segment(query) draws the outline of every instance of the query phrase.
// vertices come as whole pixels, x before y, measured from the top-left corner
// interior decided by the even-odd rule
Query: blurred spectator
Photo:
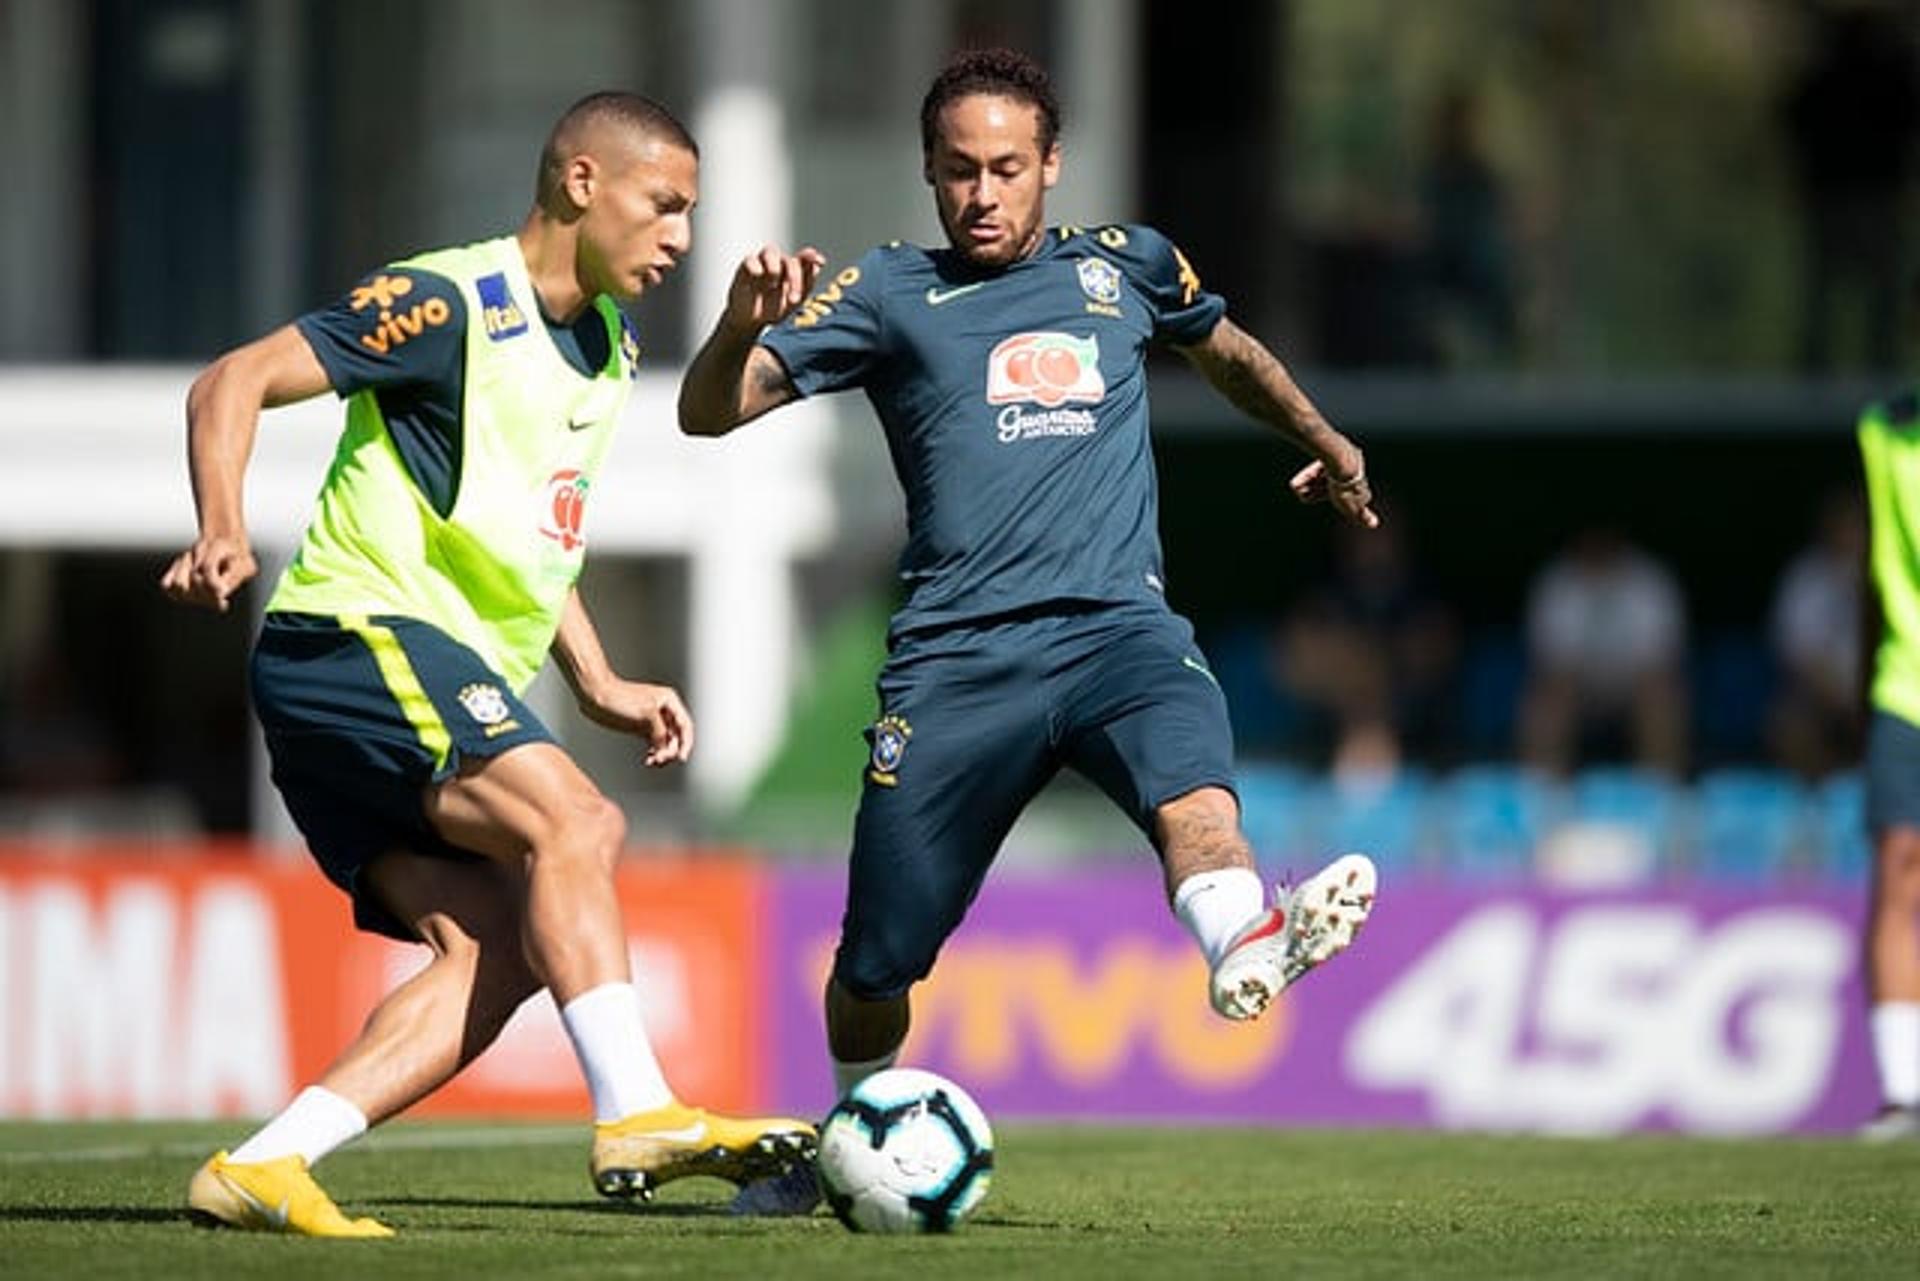
[[[1794,84],[1785,102],[1785,124],[1803,220],[1802,357],[1808,372],[1824,372],[1834,367],[1833,333],[1840,316],[1833,304],[1856,299],[1865,353],[1873,369],[1894,368],[1899,336],[1900,286],[1906,266],[1906,201],[1911,191],[1917,142],[1920,138],[1920,86],[1916,86],[1914,51],[1906,24],[1896,12],[1859,6],[1820,12],[1818,50]]]
[[[1444,604],[1427,588],[1409,560],[1400,522],[1389,520],[1376,530],[1342,530],[1334,577],[1310,595],[1282,626],[1273,652],[1278,683],[1290,698],[1322,719],[1334,773],[1343,775],[1392,773],[1407,754],[1431,761],[1454,741],[1451,693],[1460,649],[1458,623]]]
[[[1416,213],[1407,201],[1383,197],[1358,186],[1348,191],[1335,227],[1305,238],[1309,256],[1312,329],[1317,362],[1325,368],[1430,368],[1437,364],[1437,356],[1421,314],[1421,257]]]
[[[1778,690],[1770,716],[1769,735],[1778,762],[1812,779],[1858,761],[1864,719],[1860,683],[1862,582],[1866,543],[1865,513],[1857,494],[1832,494],[1823,504],[1813,541],[1789,562],[1779,581],[1772,607],[1770,639],[1779,675]]]
[[[1453,89],[1438,99],[1431,124],[1430,149],[1419,191],[1426,230],[1425,276],[1431,298],[1435,347],[1450,364],[1511,359],[1516,330],[1512,264],[1513,256],[1506,202],[1497,173],[1485,157],[1479,131],[1479,100],[1466,89]]]
[[[1636,765],[1678,775],[1686,763],[1688,719],[1684,677],[1685,623],[1681,595],[1669,570],[1607,528],[1592,528],[1577,534],[1568,549],[1540,571],[1530,592],[1528,611],[1528,681],[1521,708],[1520,745],[1525,762],[1561,775],[1594,760],[1626,758]]]

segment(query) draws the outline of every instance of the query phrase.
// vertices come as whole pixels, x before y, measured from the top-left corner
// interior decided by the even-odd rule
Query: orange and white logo
[[[585,541],[582,532],[585,502],[590,483],[578,469],[562,469],[554,473],[547,483],[541,505],[540,534],[560,543],[564,550],[571,552],[583,546]]]
[[[1107,392],[1099,367],[1097,336],[1079,338],[1059,332],[1019,333],[999,343],[990,354],[986,397],[989,403],[1003,406],[994,422],[1000,443],[1063,437],[1092,436],[1098,429],[1097,415],[1092,409],[1065,407],[1073,402],[1098,404]]]
[[[425,330],[446,324],[452,317],[450,305],[444,298],[433,297],[403,309],[399,301],[414,290],[414,282],[409,276],[380,274],[367,284],[355,287],[350,298],[350,306],[357,313],[371,306],[377,309],[372,330],[360,336],[360,344],[377,355],[386,356],[392,349],[402,346]]]
[[[1083,339],[1059,332],[1019,333],[999,343],[989,356],[987,399],[990,404],[1036,402],[1049,408],[1070,402],[1099,402],[1106,390],[1099,368],[1097,336],[1090,335]]]

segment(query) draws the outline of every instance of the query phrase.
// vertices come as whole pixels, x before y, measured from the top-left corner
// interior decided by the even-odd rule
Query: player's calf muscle
[[[1207,788],[1161,805],[1157,814],[1158,844],[1166,867],[1169,890],[1191,875],[1228,868],[1253,866],[1251,851],[1239,829],[1237,810],[1230,796],[1221,789]]]

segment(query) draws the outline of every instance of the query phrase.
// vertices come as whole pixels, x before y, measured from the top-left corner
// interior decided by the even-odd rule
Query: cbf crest
[[[868,731],[871,747],[869,778],[874,784],[890,787],[898,785],[897,773],[913,731],[905,717],[889,714],[883,716]]]
[[[1118,303],[1121,292],[1121,274],[1114,265],[1102,258],[1090,257],[1080,261],[1077,266],[1079,282],[1085,294],[1094,302],[1110,306]]]
[[[518,728],[518,723],[512,719],[512,710],[499,688],[489,683],[470,683],[458,691],[458,700],[471,717],[483,727],[489,738]]]

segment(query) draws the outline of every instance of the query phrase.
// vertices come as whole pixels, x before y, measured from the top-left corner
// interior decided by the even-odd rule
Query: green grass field
[[[328,1160],[321,1177],[348,1212],[372,1212],[401,1230],[392,1242],[324,1242],[192,1229],[179,1211],[185,1180],[206,1150],[236,1134],[234,1124],[0,1124],[0,1276],[39,1277],[592,1277],[932,1278],[1043,1275],[1051,1281],[1142,1276],[1344,1277],[1349,1276],[1913,1276],[1920,1272],[1920,1143],[1872,1148],[1845,1141],[1564,1140],[1377,1132],[1004,1126],[994,1188],[975,1219],[952,1238],[857,1238],[824,1213],[803,1221],[738,1221],[725,1216],[725,1185],[700,1180],[676,1185],[644,1211],[599,1201],[585,1180],[583,1132],[546,1126],[396,1125]]]

